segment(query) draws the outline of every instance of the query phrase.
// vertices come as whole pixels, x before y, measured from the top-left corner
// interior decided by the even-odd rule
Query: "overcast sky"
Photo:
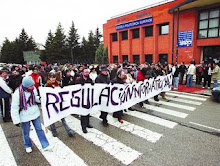
[[[58,24],[60,22],[65,30],[65,34],[67,34],[71,25],[71,22],[74,21],[76,27],[81,39],[83,36],[87,37],[89,30],[95,30],[98,26],[102,33],[102,25],[109,19],[113,16],[139,8],[158,2],[162,1],[164,0],[1,0],[0,11],[0,20],[1,24],[0,29],[0,46],[6,37],[11,41],[15,39],[21,33],[21,29],[24,28],[28,35],[33,37],[37,43],[45,44],[45,41],[47,37],[49,30],[55,31]]]

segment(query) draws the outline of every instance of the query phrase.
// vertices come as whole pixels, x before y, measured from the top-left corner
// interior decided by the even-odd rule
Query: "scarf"
[[[29,98],[28,97],[28,101],[25,96],[25,91],[27,92],[29,92],[27,87],[26,89],[22,84],[19,86],[19,90],[20,104],[20,111],[24,109],[25,110],[27,110],[28,103],[30,105],[28,106],[35,105],[36,105],[35,97],[33,89],[30,93],[31,93],[31,94]]]
[[[47,87],[59,87],[59,84],[57,80],[56,79],[54,83],[49,80],[48,79],[46,86]]]

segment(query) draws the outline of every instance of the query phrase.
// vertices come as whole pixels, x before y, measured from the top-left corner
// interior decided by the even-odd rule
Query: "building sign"
[[[116,30],[120,30],[134,27],[143,25],[147,24],[151,24],[153,21],[153,17],[152,16],[145,18],[141,19],[128,22],[116,25]]]
[[[178,39],[178,47],[191,47],[192,46],[193,36],[193,31],[182,31],[184,32],[179,32]]]

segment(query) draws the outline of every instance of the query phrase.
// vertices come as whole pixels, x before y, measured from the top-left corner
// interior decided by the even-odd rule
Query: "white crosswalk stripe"
[[[199,94],[189,93],[176,91],[169,91],[169,93],[183,94],[190,95],[188,96],[193,96],[205,98],[209,98],[209,96],[207,96]]]
[[[154,143],[155,144],[161,141],[160,139],[164,137],[168,134],[170,130],[174,129],[178,124],[178,123],[172,121],[172,118],[186,118],[189,114],[180,111],[196,111],[196,107],[202,104],[202,102],[207,100],[207,97],[202,97],[198,95],[189,95],[183,92],[166,92],[166,97],[169,101],[161,99],[158,103],[151,99],[149,99],[150,104],[144,104],[145,108],[153,111],[155,115],[149,115],[148,112],[132,111],[127,110],[127,112],[124,112],[125,116],[130,121],[123,120],[122,124],[118,122],[117,118],[113,118],[110,113],[107,118],[109,124],[117,128],[117,130],[126,131],[121,133],[122,137],[125,132],[136,136],[135,139],[144,139],[150,144]],[[134,149],[118,140],[114,139],[114,133],[111,133],[111,136],[102,132],[97,129],[93,128],[92,129],[88,128],[88,133],[84,134],[81,127],[80,120],[72,116],[67,116],[66,120],[69,126],[81,136],[85,140],[90,142],[99,147],[100,151],[104,151],[108,155],[118,160],[122,164],[128,165],[135,161],[141,156],[143,152],[138,149]],[[50,143],[50,144],[54,146],[52,152],[44,152],[39,141],[35,131],[31,129],[30,136],[34,144],[35,144],[39,151],[49,164],[53,166],[65,165],[86,166],[92,164],[88,162],[90,162],[91,158],[84,159],[77,155],[74,151],[75,147],[68,147],[62,140],[62,136],[58,138],[57,137],[53,137],[50,131],[46,129],[46,135]],[[17,165],[16,160],[13,155],[9,145],[3,131],[2,127],[0,125],[0,166],[10,165],[15,166]],[[93,117],[92,120],[100,123],[100,111],[96,111],[89,114]],[[139,120],[148,122],[153,124],[148,126],[140,126],[134,123]],[[157,117],[157,113],[158,115],[165,114],[161,117],[168,115],[170,120],[165,119]],[[158,106],[154,104],[161,104]],[[154,131],[155,128],[158,131]],[[185,105],[190,104],[191,106]],[[109,128],[104,128],[107,130]]]
[[[43,151],[41,145],[39,141],[36,133],[35,130],[31,130],[30,133],[30,137],[39,150],[45,158],[50,164],[50,165],[55,166],[65,165],[66,166],[86,166],[87,164],[78,156],[67,146],[60,140],[56,137],[53,137],[50,131],[48,129],[46,135],[49,141],[49,142],[53,147],[52,152],[47,151]],[[42,128],[44,128],[43,126],[42,124]]]
[[[156,132],[154,132],[148,129],[146,129],[140,126],[127,122],[128,121],[123,120],[123,124],[122,124],[119,122],[118,122],[117,118],[113,118],[112,116],[108,116],[108,123],[118,128],[129,132],[135,135],[145,139],[150,142],[154,143],[158,141],[162,136],[163,135]],[[96,112],[91,113],[91,115],[99,119],[100,111],[96,111]]]
[[[80,121],[77,119],[71,116],[67,116],[66,120],[71,128],[76,131],[76,132],[87,140],[102,148],[103,150],[113,156],[124,164],[128,165],[129,164],[138,158],[142,153],[138,152],[139,151],[134,150],[118,141],[103,133],[96,129],[92,128],[93,129],[88,129],[89,132],[86,134],[83,133],[81,129]]]
[[[160,118],[144,113],[143,113],[136,111],[129,111],[124,114],[127,114],[134,117],[147,121],[163,126],[170,128],[174,128],[177,124],[177,123],[170,121]]]
[[[150,105],[144,104],[144,106],[147,110],[148,109],[158,112],[170,115],[181,118],[185,118],[189,115],[188,114],[180,112],[179,112],[172,110],[160,107]]]
[[[179,98],[170,97],[166,96],[167,101],[168,100],[175,101],[188,104],[197,105],[201,105],[202,103],[203,102],[199,102],[190,100],[186,100]]]
[[[181,109],[187,110],[189,111],[193,111],[197,108],[193,107],[184,105],[168,102],[164,101],[159,100],[161,101],[155,101],[151,99],[149,99],[149,102],[153,103],[160,104],[168,106],[175,107]]]
[[[173,96],[177,96],[178,97],[190,99],[195,100],[204,101],[208,100],[205,98],[197,97],[186,95],[181,94],[177,94],[169,92],[166,92],[166,95]]]
[[[1,126],[0,124],[0,147],[1,145],[0,150],[0,166],[17,166],[17,164],[11,150],[6,138]]]

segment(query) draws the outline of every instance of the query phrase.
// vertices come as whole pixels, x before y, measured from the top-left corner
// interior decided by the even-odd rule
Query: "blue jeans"
[[[213,85],[214,89],[216,87],[218,87],[218,80],[214,80]]]
[[[177,89],[178,87],[178,85],[179,77],[174,77],[174,88]]]
[[[189,74],[187,77],[187,82],[186,86],[189,87],[191,87],[193,83],[193,75]]]
[[[40,117],[36,118],[38,119],[32,120],[32,122],[33,124],[37,134],[39,140],[42,146],[42,148],[47,148],[45,147],[49,146],[49,143],[47,139],[43,130],[42,130]],[[33,147],[32,146],[31,140],[29,135],[30,131],[30,121],[28,122],[23,122],[22,125],[22,132],[24,144],[25,148]]]

